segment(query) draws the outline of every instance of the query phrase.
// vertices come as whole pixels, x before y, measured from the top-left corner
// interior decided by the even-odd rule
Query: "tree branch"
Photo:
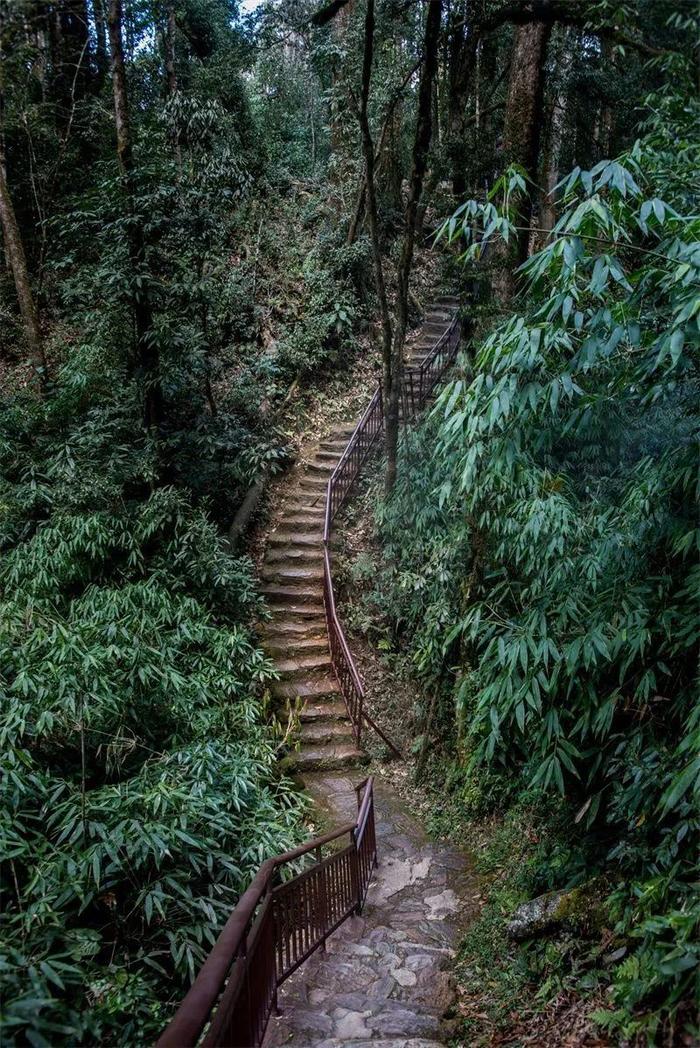
[[[322,8],[313,15],[310,20],[312,25],[317,27],[321,27],[325,25],[333,19],[349,2],[349,0],[332,0],[332,2]]]
[[[593,26],[587,18],[585,6],[571,3],[566,0],[514,0],[473,26],[474,35],[484,35],[508,23],[520,25],[536,21],[548,23],[558,23],[579,28],[601,38],[608,39],[632,48],[649,57],[656,57],[672,53],[667,49],[655,47],[637,38],[614,26]]]

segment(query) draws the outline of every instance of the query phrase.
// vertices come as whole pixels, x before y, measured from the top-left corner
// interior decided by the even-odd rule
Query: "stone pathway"
[[[334,1048],[338,1046],[357,1048],[427,1048],[444,1043],[453,1028],[448,1014],[455,998],[450,970],[455,946],[461,933],[475,914],[477,888],[465,855],[451,846],[431,842],[403,800],[381,778],[374,780],[379,862],[362,915],[348,919],[328,940],[326,952],[318,951],[280,988],[280,1015],[270,1021],[264,1048]],[[353,782],[343,775],[318,773],[304,778],[317,807],[325,810],[331,825],[355,818]]]
[[[337,1046],[400,1048],[426,1048],[442,1043],[451,1033],[450,1009],[455,998],[450,971],[456,942],[475,911],[476,886],[465,855],[453,848],[430,842],[420,822],[407,810],[407,804],[380,775],[374,779],[378,863],[362,915],[350,918],[328,939],[326,951],[316,951],[280,989],[281,1015],[270,1020],[264,1048],[331,1048]],[[366,759],[355,745],[352,728],[331,667],[323,604],[323,528],[326,484],[354,429],[354,423],[336,428],[326,439],[306,451],[268,538],[262,573],[271,618],[263,627],[263,639],[281,678],[272,688],[282,698],[301,701],[299,747],[292,760],[329,828],[354,820],[356,815],[354,783],[362,776],[357,767]],[[458,301],[443,297],[429,308],[422,328],[407,349],[407,362],[415,364],[424,359],[449,324]]]

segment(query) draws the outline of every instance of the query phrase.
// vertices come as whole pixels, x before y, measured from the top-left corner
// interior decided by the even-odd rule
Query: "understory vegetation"
[[[543,1009],[560,990],[589,1004],[597,1031],[613,1043],[670,1044],[697,1039],[700,779],[698,447],[700,272],[695,12],[685,0],[523,0],[247,0],[20,0],[0,4],[0,892],[2,1042],[11,1045],[148,1045],[158,1039],[259,863],[307,836],[305,799],[283,773],[288,711],[272,699],[273,665],[260,648],[255,627],[265,615],[247,528],[259,505],[250,497],[295,458],[295,426],[327,379],[347,385],[363,349],[381,364],[385,395],[386,475],[377,510],[377,558],[365,564],[357,622],[399,671],[417,680],[426,699],[402,719],[416,746],[421,787],[433,802],[432,828],[478,843],[491,898],[458,956],[464,992],[490,979],[489,1022],[501,1029],[536,987]],[[420,249],[433,245],[446,292],[462,295],[475,338],[430,415],[397,439],[405,336],[420,310]],[[504,925],[517,902],[553,888],[580,888],[591,909],[549,937],[514,947]],[[474,1006],[458,1037],[487,1039]]]

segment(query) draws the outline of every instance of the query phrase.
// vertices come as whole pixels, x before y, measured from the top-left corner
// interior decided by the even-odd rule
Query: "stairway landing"
[[[280,1015],[271,1019],[263,1048],[339,1048],[433,1048],[449,1039],[455,1023],[448,1017],[455,1000],[454,982],[450,972],[457,942],[478,908],[478,887],[464,853],[449,845],[431,842],[411,811],[411,805],[378,777],[374,780],[379,860],[362,915],[350,918],[329,938],[325,953],[319,950],[281,987],[279,999]],[[354,789],[350,780],[338,774],[305,775],[305,784],[318,808],[325,809],[332,825],[353,819]]]

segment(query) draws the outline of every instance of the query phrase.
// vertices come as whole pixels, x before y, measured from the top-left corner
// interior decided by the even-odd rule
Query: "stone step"
[[[357,766],[367,762],[367,756],[352,743],[340,743],[336,744],[304,746],[296,753],[291,756],[291,762],[298,771],[328,770],[340,770]]]
[[[286,656],[275,660],[275,668],[278,673],[288,678],[295,678],[299,675],[304,674],[308,677],[319,675],[328,675],[332,673],[332,666],[330,658],[330,651],[315,653],[293,656]]]
[[[298,655],[329,652],[329,642],[325,632],[319,635],[304,637],[281,634],[265,635],[265,649],[274,656],[294,658]]]
[[[316,454],[315,461],[327,462],[335,466],[339,460],[342,453],[340,444],[338,451],[332,450],[319,450]],[[343,450],[347,443],[343,442],[342,446]]]
[[[325,512],[326,484],[310,484],[308,479],[304,479],[300,483],[297,501],[288,507],[284,519],[292,524],[297,517],[304,517],[310,522],[317,520],[322,525]]]
[[[312,534],[322,534],[324,525],[324,513],[316,514],[305,511],[296,510],[286,515],[283,522],[277,532],[272,534],[285,533],[291,531],[306,532]]]
[[[264,564],[306,564],[310,565],[323,564],[323,555],[322,544],[317,541],[310,545],[302,544],[297,545],[285,544],[275,544],[266,550]]]
[[[297,640],[307,638],[325,637],[326,625],[325,615],[320,611],[315,618],[308,618],[300,621],[295,618],[289,618],[289,608],[284,608],[284,613],[265,623],[265,637],[273,644],[279,645],[285,643],[294,644]]]
[[[313,530],[299,530],[288,527],[289,522],[285,521],[283,526],[278,531],[271,533],[268,539],[268,545],[277,548],[295,548],[304,547],[322,551],[322,544],[317,533]]]
[[[425,1004],[381,997],[376,999],[376,1016],[369,1020],[374,1033],[385,1034],[391,1037],[409,1037],[418,1038],[422,1036],[433,1037],[440,1034],[441,1016]],[[323,985],[337,986],[341,991],[334,995],[334,1008],[346,1008],[349,1011],[367,1011],[367,1003],[360,1007],[362,1001],[367,1002],[373,999],[367,995],[365,986],[361,985],[356,993],[346,988],[348,982],[346,978],[348,966],[347,961],[342,969],[336,972],[334,979],[326,981],[320,973],[316,977],[319,982],[323,979]],[[335,962],[329,960],[322,963],[319,967],[331,967]],[[350,968],[358,968],[355,964]],[[376,1043],[372,1037],[372,1044]]]
[[[346,713],[345,719],[338,718],[329,720],[302,721],[300,728],[300,736],[302,748],[319,745],[329,745],[348,744],[354,747],[354,739],[352,725]]]
[[[328,485],[329,474],[325,475],[320,473],[308,472],[301,479],[299,483],[299,491],[301,492],[313,490],[315,492],[325,493]]]
[[[332,455],[336,458],[336,462],[338,461],[347,447],[348,441],[343,439],[336,443],[322,442],[319,446],[319,450],[318,454],[323,454]]]
[[[343,720],[348,718],[347,708],[343,700],[340,697],[337,701],[331,702],[317,702],[309,699],[302,710],[300,716],[301,723],[310,722],[336,720]]]
[[[314,582],[322,579],[324,574],[322,562],[316,564],[296,564],[283,561],[281,563],[273,562],[264,564],[261,570],[261,577],[268,582],[276,581],[284,585],[288,584],[294,585],[300,582]]]
[[[277,605],[289,604],[293,606],[301,605],[323,607],[322,601],[323,593],[322,587],[319,582],[318,586],[302,585],[297,586],[277,584],[269,584],[261,587],[261,591],[269,601]]]
[[[307,465],[307,469],[306,476],[322,476],[326,483],[331,474],[335,468],[339,460],[340,456],[335,456],[331,459],[324,459],[319,456]]]
[[[323,497],[319,498],[314,494],[297,490],[295,498],[287,503],[284,508],[284,515],[283,520],[286,522],[298,516],[302,516],[311,522],[317,521],[322,522],[325,511],[325,502]]]
[[[341,701],[337,681],[329,676],[305,682],[293,682],[277,681],[271,683],[271,690],[273,694],[285,698],[293,699],[297,697],[320,699],[334,699]]]
[[[273,620],[280,619],[284,621],[297,620],[322,620],[324,616],[323,602],[317,600],[312,602],[304,601],[297,603],[272,603],[267,606]],[[278,624],[275,620],[273,628],[278,629]]]
[[[344,993],[341,972],[336,973],[332,982],[323,979],[322,971],[327,967],[323,962],[314,973],[314,983],[333,990],[333,1016],[345,1016],[342,1022],[342,1036],[338,1037],[339,1020],[334,1021],[321,1010],[294,1006],[286,1021],[303,1040],[295,1042],[308,1048],[315,1044],[325,1048],[347,1046],[372,1048],[376,1045],[388,1045],[392,1048],[423,1048],[444,1043],[435,1039],[440,1036],[440,1018],[404,1001],[398,1001],[385,997],[372,998],[360,993]],[[281,996],[282,1011],[286,1014],[284,995]]]

